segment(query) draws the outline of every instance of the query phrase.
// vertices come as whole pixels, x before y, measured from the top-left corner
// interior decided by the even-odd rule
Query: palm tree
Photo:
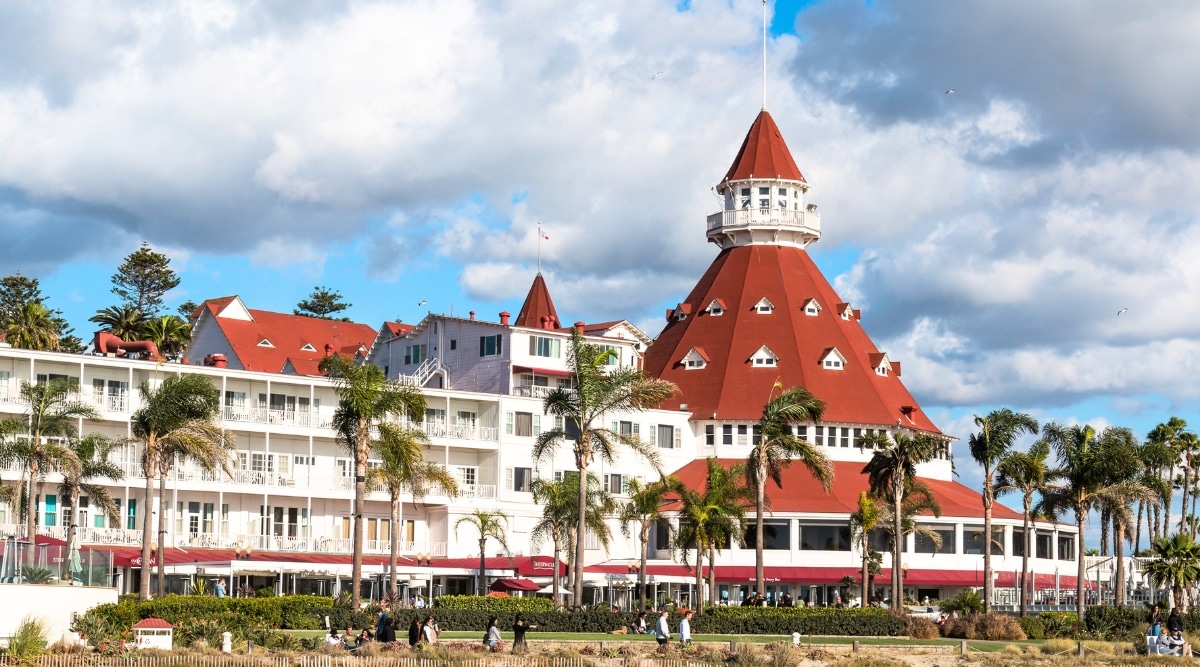
[[[667,494],[680,494],[683,486],[673,475],[645,484],[636,479],[629,480],[629,500],[620,506],[618,512],[622,533],[627,537],[631,536],[630,526],[636,523],[639,529],[640,559],[638,582],[639,604],[642,611],[646,610],[646,573],[650,532],[651,528],[663,519],[662,508],[667,500]]]
[[[391,591],[397,591],[397,573],[398,545],[402,505],[400,498],[403,493],[410,492],[414,503],[420,503],[429,493],[438,493],[451,497],[458,496],[458,485],[454,476],[443,466],[427,461],[424,456],[424,447],[430,443],[424,432],[416,429],[396,427],[388,422],[379,426],[379,434],[374,444],[374,449],[381,463],[367,472],[367,488],[385,490],[389,495],[391,514],[389,565],[389,582]]]
[[[377,431],[391,419],[400,417],[419,422],[423,419],[426,407],[425,398],[419,389],[388,380],[381,368],[372,364],[359,365],[337,356],[328,356],[321,361],[319,368],[332,379],[339,397],[339,404],[334,413],[333,424],[338,440],[353,454],[355,469],[355,488],[353,536],[352,577],[353,581],[352,602],[355,609],[359,607],[361,591],[363,537],[364,531],[362,519],[365,503],[367,458],[373,447],[372,431]]]
[[[2,323],[7,342],[15,348],[35,350],[57,350],[59,346],[59,327],[55,320],[54,313],[38,302],[28,301],[13,315]]]
[[[1195,542],[1189,533],[1180,532],[1170,537],[1164,537],[1154,541],[1151,545],[1151,553],[1155,558],[1144,564],[1146,573],[1152,578],[1156,585],[1171,585],[1175,606],[1183,612],[1183,589],[1191,586],[1200,581],[1200,543]]]
[[[586,342],[578,329],[573,329],[567,360],[575,386],[554,388],[544,399],[544,413],[562,419],[564,426],[543,432],[537,439],[533,452],[534,462],[551,458],[564,439],[574,439],[573,450],[576,470],[584,477],[594,459],[613,463],[620,444],[642,457],[656,473],[661,474],[661,458],[655,448],[634,435],[621,433],[604,427],[604,416],[609,413],[634,412],[653,408],[676,393],[677,387],[672,383],[649,377],[639,368],[607,365],[615,356],[615,351]],[[573,588],[575,602],[582,600],[584,549],[577,549],[572,570],[576,575]],[[586,484],[580,484],[578,495],[577,535],[585,535]]]
[[[1018,492],[1022,495],[1023,509],[1023,527],[1022,580],[1019,596],[1020,614],[1025,617],[1027,610],[1026,587],[1023,580],[1029,571],[1029,560],[1036,541],[1034,532],[1036,528],[1033,522],[1034,495],[1042,493],[1056,478],[1056,472],[1049,467],[1050,443],[1043,439],[1039,439],[1032,444],[1027,452],[1010,452],[997,464],[995,490],[997,494],[1009,492]]]
[[[752,490],[737,483],[745,474],[744,466],[737,464],[726,469],[716,458],[708,458],[705,484],[702,489],[683,488],[681,495],[680,523],[674,541],[676,556],[688,566],[688,549],[695,549],[695,607],[702,612],[703,568],[704,555],[708,554],[710,579],[715,579],[714,557],[731,539],[742,543],[745,531],[745,507],[751,503]],[[710,586],[710,603],[715,603],[715,586]]]
[[[142,470],[145,480],[142,547],[142,573],[139,595],[144,601],[150,597],[150,578],[151,546],[154,541],[151,528],[151,510],[155,477],[160,478],[160,538],[166,534],[164,488],[162,481],[164,466],[168,471],[175,458],[195,456],[203,460],[216,461],[215,452],[226,452],[233,444],[233,436],[222,431],[214,421],[220,410],[219,392],[208,378],[193,374],[184,374],[167,378],[154,388],[148,381],[139,386],[143,406],[131,416],[131,430],[134,440],[142,446]]]
[[[1153,491],[1142,483],[1138,467],[1139,445],[1131,430],[1127,428],[1107,428],[1102,435],[1109,488],[1114,490],[1097,497],[1096,507],[1109,517],[1112,527],[1114,556],[1116,560],[1115,605],[1122,607],[1125,603],[1125,553],[1126,531],[1133,519],[1131,507],[1135,501],[1143,502],[1153,497]]]
[[[1168,450],[1170,454],[1169,460],[1165,461],[1160,474],[1166,477],[1168,484],[1166,495],[1162,507],[1161,528],[1155,528],[1159,536],[1165,536],[1169,529],[1171,508],[1173,503],[1173,489],[1169,483],[1175,478],[1175,468],[1179,463],[1181,453],[1179,444],[1178,437],[1186,428],[1186,422],[1178,417],[1171,417],[1167,422],[1158,424],[1147,436],[1147,441],[1160,446]]]
[[[853,541],[859,542],[862,554],[861,603],[863,607],[869,606],[871,600],[870,577],[870,558],[872,551],[870,544],[870,533],[879,527],[882,515],[876,502],[866,491],[861,491],[858,501],[858,510],[850,515],[850,527]]]
[[[508,516],[500,511],[477,510],[461,518],[455,523],[455,530],[456,536],[460,526],[465,523],[475,529],[479,535],[478,542],[480,553],[480,560],[479,577],[476,592],[478,596],[486,595],[486,543],[489,538],[498,542],[507,554],[509,550],[506,539]]]
[[[1114,468],[1125,462],[1122,449],[1128,430],[1109,426],[1098,437],[1093,428],[1087,425],[1065,426],[1050,421],[1043,428],[1043,437],[1049,442],[1057,460],[1057,482],[1047,487],[1043,494],[1043,505],[1052,516],[1066,509],[1074,514],[1081,551],[1088,513],[1092,510],[1103,506],[1111,508],[1123,503],[1127,506],[1143,495],[1134,482],[1127,479],[1115,482]],[[1085,615],[1085,602],[1084,591],[1086,583],[1085,559],[1080,555],[1077,559],[1077,614],[1082,624]],[[1127,462],[1128,467],[1133,467],[1132,462]]]
[[[928,433],[917,433],[912,436],[900,433],[890,435],[880,430],[877,434],[866,436],[860,440],[859,448],[873,448],[875,453],[861,471],[868,476],[869,489],[874,496],[888,501],[892,509],[892,607],[898,610],[903,608],[902,552],[904,529],[904,518],[903,513],[905,492],[915,482],[917,465],[932,460],[942,443],[940,439]]]
[[[99,324],[108,332],[124,341],[140,340],[144,336],[148,320],[147,315],[135,306],[126,304],[121,306],[112,306],[98,311],[88,321]]]
[[[94,407],[77,400],[78,385],[72,380],[57,378],[36,384],[22,382],[19,391],[20,400],[27,405],[26,414],[20,418],[8,420],[3,428],[8,432],[27,433],[28,437],[13,444],[11,454],[22,466],[22,482],[26,485],[23,509],[26,516],[26,536],[32,543],[36,534],[37,513],[32,506],[37,496],[35,489],[49,472],[78,472],[79,462],[70,447],[46,440],[51,437],[73,437],[76,433],[76,425],[79,419],[95,419],[99,416]]]
[[[147,321],[142,332],[147,339],[155,343],[161,355],[169,359],[178,359],[186,349],[191,339],[191,325],[181,317],[174,315],[167,315]]]
[[[1200,451],[1200,438],[1194,433],[1180,429],[1176,436],[1176,443],[1182,459],[1181,467],[1182,479],[1182,496],[1180,526],[1181,531],[1185,529],[1185,524],[1190,514],[1188,510],[1189,493],[1195,485],[1195,479],[1192,475],[1193,468],[1197,462],[1196,456]],[[1177,420],[1186,428],[1186,422],[1173,416],[1172,421]],[[1195,499],[1193,495],[1193,504]]]
[[[556,605],[559,601],[559,577],[557,573],[560,553],[565,548],[571,558],[578,547],[577,524],[579,476],[577,472],[566,472],[560,481],[536,479],[531,486],[534,501],[542,506],[543,515],[531,532],[531,541],[535,549],[539,548],[542,540],[551,539],[555,563],[555,572],[552,593]],[[606,547],[611,537],[605,517],[615,509],[615,503],[596,475],[589,472],[587,486],[587,508],[585,520],[589,531]]]
[[[1170,447],[1163,443],[1149,439],[1140,446],[1138,465],[1143,485],[1156,491],[1151,501],[1139,502],[1137,526],[1135,537],[1135,551],[1140,550],[1142,515],[1144,510],[1146,517],[1147,532],[1150,543],[1159,538],[1158,512],[1161,507],[1168,502],[1171,494],[1170,484],[1164,479],[1162,471],[1170,465],[1175,456]]]
[[[78,469],[64,469],[59,491],[63,503],[67,529],[67,543],[65,549],[64,570],[76,543],[76,512],[81,496],[86,494],[90,507],[101,512],[115,522],[120,520],[119,508],[104,485],[95,483],[91,480],[105,480],[116,483],[125,477],[121,467],[107,460],[108,455],[117,445],[101,434],[93,433],[80,438],[71,438],[68,445],[80,463]]]
[[[764,513],[766,501],[765,494],[768,478],[782,490],[782,471],[789,466],[793,458],[799,459],[827,494],[831,489],[833,478],[833,468],[827,457],[815,446],[795,436],[793,425],[819,421],[826,405],[803,387],[786,390],[768,402],[759,421],[760,438],[749,454],[745,465],[748,485],[755,490],[755,514],[756,591],[758,595],[765,596],[764,559]],[[775,386],[781,388],[781,384],[777,382]]]
[[[984,591],[983,600],[985,614],[989,611],[994,595],[994,585],[992,575],[992,507],[995,500],[993,477],[996,466],[1011,449],[1018,437],[1025,433],[1036,436],[1039,426],[1037,421],[1028,414],[1015,412],[1007,407],[990,412],[985,417],[975,416],[974,421],[980,432],[969,436],[969,447],[972,457],[982,466],[984,473],[982,496],[984,515]]]

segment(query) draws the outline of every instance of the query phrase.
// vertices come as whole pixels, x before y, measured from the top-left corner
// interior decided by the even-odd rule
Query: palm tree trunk
[[[1100,556],[1108,556],[1110,528],[1110,516],[1107,511],[1102,510],[1099,516],[1101,536],[1100,534],[1099,553]]]
[[[556,531],[553,536],[553,558],[554,556],[552,583],[552,596],[553,604],[556,608],[561,603],[560,592],[560,577],[559,566],[561,549],[560,538]]]
[[[985,470],[984,486],[982,495],[984,508],[984,588],[983,611],[986,615],[989,612],[994,594],[994,588],[992,572],[992,513],[993,497],[992,472],[989,465]]]
[[[710,607],[715,607],[717,593],[715,573],[715,548],[710,544],[708,562],[709,560],[709,589],[708,594]],[[698,613],[704,613],[703,605],[699,605]]]
[[[157,463],[153,461],[151,450],[155,445],[151,439],[146,446],[146,450],[143,455],[143,473],[145,480],[145,490],[142,509],[143,515],[142,519],[143,533],[140,572],[140,585],[139,596],[142,601],[149,600],[150,596],[151,550],[151,544],[152,526],[150,517],[153,497],[153,490],[155,477],[151,471],[157,469]]]
[[[1028,599],[1028,591],[1025,579],[1028,575],[1029,567],[1030,550],[1034,542],[1032,536],[1032,525],[1031,516],[1032,494],[1028,492],[1024,499],[1023,533],[1024,539],[1024,546],[1022,556],[1022,570],[1020,582],[1019,604],[1021,617],[1025,617],[1027,613]]]
[[[864,526],[862,544],[862,573],[861,586],[862,592],[861,601],[861,606],[864,608],[868,607],[870,602],[869,569],[869,556],[870,552],[868,532]]]
[[[64,514],[66,518],[67,537],[65,546],[64,557],[61,564],[60,573],[60,581],[64,574],[68,576],[71,585],[75,584],[73,577],[70,577],[70,556],[74,546],[75,538],[75,512],[74,508],[75,500],[78,496],[78,487],[72,489],[72,495],[68,500],[64,507]]]
[[[646,611],[646,596],[647,592],[646,587],[649,533],[651,524],[648,522],[643,522],[641,533],[641,556],[638,581],[639,601],[639,611]]]
[[[1085,627],[1085,598],[1086,574],[1083,544],[1083,538],[1086,525],[1087,508],[1083,506],[1077,506],[1075,510],[1077,523],[1077,552],[1076,556],[1077,564],[1077,618],[1080,628]]]
[[[1179,532],[1184,532],[1186,529],[1185,525],[1187,516],[1189,485],[1189,473],[1191,465],[1191,458],[1190,453],[1186,456],[1182,472],[1183,478],[1181,512],[1179,527]]]
[[[397,587],[397,573],[396,573],[398,554],[398,530],[400,526],[401,508],[398,494],[394,493],[391,499],[391,518],[392,524],[390,532],[389,577],[389,590],[394,594]]]
[[[587,530],[586,524],[587,504],[587,470],[588,460],[583,456],[576,456],[577,461],[579,486],[577,499],[578,503],[578,511],[574,560],[573,603],[577,605],[582,605],[583,595],[584,570]],[[590,452],[590,438],[585,429],[580,435],[580,447],[582,452]]]
[[[704,549],[697,539],[696,557],[695,587],[691,604],[691,608],[696,609],[702,607],[701,599],[703,588],[703,569]]]
[[[39,473],[39,464],[36,457],[32,457],[29,466],[30,472],[26,504],[26,538],[31,545],[36,543],[37,511],[37,500],[35,493],[34,485]],[[40,440],[35,440],[35,442],[40,442]]]
[[[1114,517],[1114,537],[1115,541],[1114,550],[1117,565],[1115,599],[1114,604],[1118,607],[1124,606],[1125,600],[1125,588],[1124,551],[1123,547],[1125,526],[1119,517]]]
[[[1135,526],[1134,555],[1136,555],[1140,550],[1140,543],[1144,505],[1143,500],[1138,502],[1137,518]]]
[[[165,470],[159,470],[159,515],[158,540],[159,544],[158,554],[157,577],[158,594],[160,597],[166,594],[165,581],[165,557],[167,529],[167,519],[166,515],[168,504],[165,496],[166,486],[166,475]]]
[[[486,595],[485,587],[486,585],[485,577],[486,575],[485,571],[486,563],[485,559],[486,539],[481,532],[481,537],[479,541],[480,555],[480,560],[479,575],[476,595],[482,596]]]
[[[756,591],[758,596],[765,596],[764,551],[763,544],[764,538],[763,511],[765,502],[765,489],[766,483],[764,466],[760,465],[756,487],[756,508],[755,531],[756,541],[755,545],[756,567]]]
[[[903,609],[903,594],[902,551],[904,537],[903,530],[902,504],[903,496],[903,479],[893,479],[893,542],[892,549],[893,553],[892,564],[892,610],[897,612]]]
[[[365,421],[360,420],[356,434],[355,461],[355,493],[354,504],[352,562],[352,609],[359,610],[361,600],[361,581],[362,573],[364,532],[363,519],[366,489],[365,485],[366,461],[370,441],[368,427]]]

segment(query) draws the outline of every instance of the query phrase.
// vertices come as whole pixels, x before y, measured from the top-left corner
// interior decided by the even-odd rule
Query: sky
[[[33,275],[85,339],[93,312],[116,302],[108,280],[121,259],[144,241],[168,255],[183,279],[168,304],[238,293],[251,308],[288,311],[318,284],[341,291],[356,322],[418,321],[426,312],[477,311],[483,319],[517,309],[538,267],[538,222],[550,238],[541,245],[541,266],[564,321],[626,318],[656,336],[664,308],[683,298],[717,252],[705,239],[705,215],[718,207],[710,189],[726,170],[762,102],[761,3],[755,0],[484,1],[480,0],[82,2],[0,3],[0,273]],[[1114,0],[1045,2],[770,1],[766,102],[821,206],[823,237],[809,252],[843,297],[864,310],[863,324],[880,348],[904,363],[905,383],[938,425],[961,440],[973,432],[972,416],[1006,405],[1046,420],[1128,426],[1141,435],[1173,414],[1200,426],[1200,299],[1193,298],[1200,279],[1200,78],[1200,4],[1167,0],[1136,8]],[[977,485],[981,475],[960,443],[957,469],[964,484]]]

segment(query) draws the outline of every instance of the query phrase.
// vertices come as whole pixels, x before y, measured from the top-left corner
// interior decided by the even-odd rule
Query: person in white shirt
[[[656,640],[659,646],[660,650],[665,650],[669,643],[670,638],[670,634],[668,622],[668,611],[662,611],[660,617],[655,626],[655,634]]]
[[[681,644],[686,644],[691,642],[691,631],[690,622],[693,616],[693,612],[688,611],[680,622],[679,629],[679,636]]]
[[[339,635],[336,629],[331,629],[329,634],[326,639],[326,644],[330,646],[343,647],[343,641]]]

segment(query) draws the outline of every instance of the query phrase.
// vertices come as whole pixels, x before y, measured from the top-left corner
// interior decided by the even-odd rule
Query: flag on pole
[[[541,238],[545,240],[549,240],[550,237],[539,227],[539,234]]]

